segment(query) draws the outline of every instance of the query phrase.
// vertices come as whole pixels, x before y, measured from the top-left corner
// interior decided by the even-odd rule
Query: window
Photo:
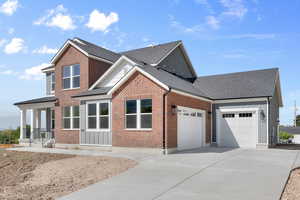
[[[87,126],[89,130],[104,130],[109,129],[109,112],[110,114],[109,107],[109,102],[96,102],[94,103],[88,103],[87,106],[87,122],[88,126]]]
[[[222,118],[234,118],[235,116],[236,115],[232,113],[229,113],[221,115],[224,117]]]
[[[252,117],[252,113],[239,113],[239,117],[242,118],[248,117]]]
[[[76,65],[67,66],[63,67],[63,89],[70,89],[79,88],[80,86],[80,65],[78,64],[74,64]]]
[[[51,129],[54,129],[55,127],[55,111],[56,110],[52,109],[50,115],[51,113]]]
[[[80,122],[79,106],[70,106],[66,107],[63,107],[63,128],[66,129],[79,129],[80,125],[79,126]]]
[[[140,100],[127,100],[125,105],[126,109],[125,116],[126,120],[125,125],[127,129],[151,129],[152,127],[152,99],[142,99]]]
[[[55,73],[53,72],[52,71],[50,75],[51,79],[51,92],[52,94],[55,90]]]

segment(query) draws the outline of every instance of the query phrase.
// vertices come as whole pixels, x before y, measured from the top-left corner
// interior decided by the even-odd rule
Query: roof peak
[[[272,70],[277,71],[280,69],[278,68],[264,68],[266,69],[261,69],[251,70],[236,72],[229,73],[219,74],[212,75],[202,76],[198,76],[198,78],[208,77],[219,76],[233,75],[238,74],[252,72],[267,71],[274,71]]]

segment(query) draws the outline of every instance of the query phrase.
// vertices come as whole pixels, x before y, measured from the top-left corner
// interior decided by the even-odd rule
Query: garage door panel
[[[219,125],[218,128],[219,146],[230,147],[234,147],[255,148],[256,146],[258,124],[257,117],[255,112],[251,112],[246,112],[223,113],[218,114]]]
[[[190,108],[183,107],[179,107],[178,113],[177,118],[178,116],[177,123],[177,137],[178,149],[180,150],[198,148],[202,146],[203,136],[204,123],[203,120],[203,114],[201,110],[198,110]]]

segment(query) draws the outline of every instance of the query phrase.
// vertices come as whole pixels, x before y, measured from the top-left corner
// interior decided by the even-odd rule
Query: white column
[[[25,139],[26,137],[26,109],[21,109],[20,112],[20,140]]]
[[[31,112],[31,130],[30,139],[33,140],[34,138],[34,132],[36,131],[37,125],[37,118],[38,116],[37,111],[36,109],[32,109]]]

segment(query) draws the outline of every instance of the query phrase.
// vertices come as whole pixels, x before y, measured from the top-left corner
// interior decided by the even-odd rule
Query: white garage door
[[[178,147],[177,147],[179,150],[190,149],[198,148],[202,146],[203,146],[204,142],[205,130],[205,111],[201,110],[184,107],[178,107],[177,118],[177,142]]]
[[[228,147],[256,148],[258,130],[258,126],[257,111],[247,111],[233,112],[227,111],[229,112],[223,112],[219,111],[218,114],[217,140],[219,146]]]

